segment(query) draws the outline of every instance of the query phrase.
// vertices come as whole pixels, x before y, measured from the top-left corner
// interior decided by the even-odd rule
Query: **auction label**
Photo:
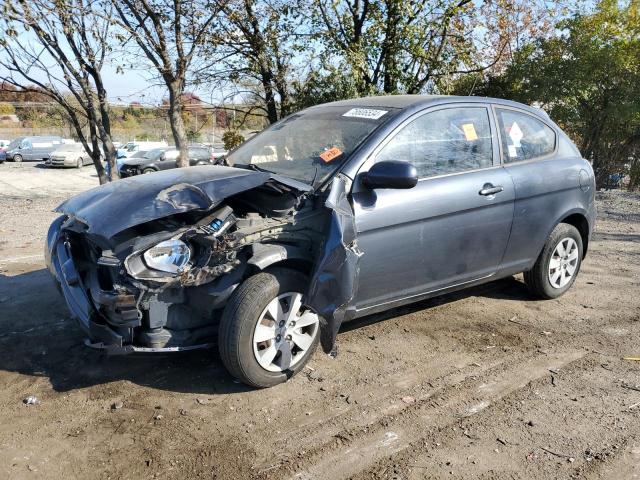
[[[345,117],[363,118],[370,119],[379,119],[389,111],[382,110],[362,108],[353,108],[342,115]]]

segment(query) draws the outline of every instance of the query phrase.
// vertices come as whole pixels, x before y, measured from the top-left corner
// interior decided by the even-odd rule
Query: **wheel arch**
[[[589,241],[589,235],[590,229],[589,222],[586,216],[586,214],[580,211],[578,211],[566,215],[556,224],[565,223],[574,226],[578,231],[580,233],[583,245],[583,259],[585,258],[587,253]]]
[[[313,263],[311,256],[306,250],[293,245],[278,243],[270,244],[253,244],[251,248],[251,255],[247,263],[255,273],[271,268],[276,267],[288,268],[299,271],[307,275],[311,274]]]

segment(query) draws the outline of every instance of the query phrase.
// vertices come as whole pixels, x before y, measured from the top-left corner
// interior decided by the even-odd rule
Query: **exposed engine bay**
[[[68,283],[82,286],[90,300],[89,320],[91,345],[118,352],[194,348],[208,344],[215,336],[218,318],[226,300],[241,281],[249,275],[274,263],[284,261],[309,272],[322,240],[322,231],[326,224],[326,211],[315,204],[316,198],[274,181],[268,181],[262,185],[231,197],[207,212],[193,211],[176,214],[128,228],[109,239],[88,233],[86,224],[74,217],[65,218],[60,228],[61,236],[76,268],[78,278]]]

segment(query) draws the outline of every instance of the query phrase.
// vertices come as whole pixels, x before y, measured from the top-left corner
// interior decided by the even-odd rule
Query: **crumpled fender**
[[[337,333],[343,321],[349,317],[348,307],[356,292],[359,272],[359,260],[362,254],[357,245],[357,238],[354,214],[347,196],[351,180],[342,175],[338,175],[334,178],[330,194],[324,205],[331,211],[327,234],[313,272],[307,297],[307,305],[320,316],[320,342],[325,353],[330,353],[334,350]]]

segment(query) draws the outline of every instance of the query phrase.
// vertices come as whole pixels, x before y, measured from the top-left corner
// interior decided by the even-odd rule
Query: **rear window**
[[[556,143],[556,133],[542,121],[526,113],[508,109],[496,108],[501,137],[504,164],[534,159],[548,155],[554,152]]]

